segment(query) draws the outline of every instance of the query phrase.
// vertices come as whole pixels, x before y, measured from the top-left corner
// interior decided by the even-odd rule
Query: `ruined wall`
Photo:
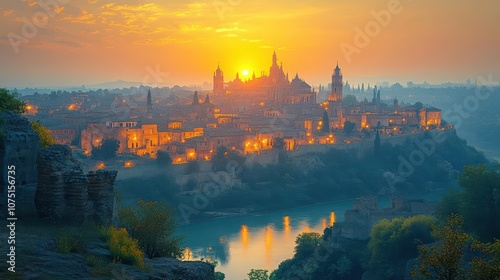
[[[332,235],[335,241],[343,238],[355,240],[367,240],[374,225],[384,219],[392,220],[393,218],[404,217],[404,218],[416,215],[434,215],[434,210],[437,203],[420,200],[415,200],[407,199],[397,196],[392,196],[392,208],[377,209],[377,197],[362,197],[355,200],[354,203],[353,210],[347,210],[345,213],[345,218],[344,222],[335,223],[332,229]]]
[[[87,175],[83,173],[81,165],[72,155],[71,149],[67,146],[61,145],[54,145],[46,149],[42,149],[39,153],[37,162],[38,168],[38,184],[35,196],[35,206],[40,217],[49,217],[59,221],[70,221],[79,224],[87,222],[94,222],[98,224],[106,225],[110,225],[115,213],[114,183],[117,173],[116,171],[103,171],[91,172]]]
[[[32,130],[31,124],[27,119],[7,110],[6,112],[0,112],[1,116],[0,127],[0,194],[2,198],[0,201],[0,207],[1,211],[0,216],[4,216],[7,212],[7,198],[8,172],[8,166],[15,166],[15,172],[14,176],[16,189],[15,198],[17,206],[16,211],[17,216],[33,215],[35,211],[35,207],[33,202],[37,179],[36,159],[40,146],[38,134]]]
[[[88,198],[91,203],[92,201],[91,209],[93,210],[89,218],[94,222],[98,224],[109,225],[111,224],[116,215],[114,188],[114,183],[117,175],[117,171],[104,171],[100,170],[95,172],[91,172],[87,175],[88,181]]]

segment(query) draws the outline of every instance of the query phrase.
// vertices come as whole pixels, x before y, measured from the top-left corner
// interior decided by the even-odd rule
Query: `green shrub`
[[[104,258],[101,258],[91,254],[87,255],[86,256],[86,263],[90,268],[91,266],[91,276],[94,277],[105,277],[109,278],[112,276],[112,272],[114,268],[114,264],[108,260]]]
[[[162,204],[158,202],[146,202],[139,198],[137,209],[128,208],[119,212],[119,217],[124,226],[128,229],[132,237],[136,238],[145,254],[150,258],[167,256],[174,258],[182,256],[182,252],[179,237],[174,236],[174,232],[176,228],[176,223],[173,212]]]
[[[144,253],[140,249],[138,245],[138,241],[130,237],[126,229],[124,228],[116,228],[112,226],[109,229],[109,238],[108,245],[114,261],[119,261],[125,264],[128,264],[136,266],[140,268],[145,268],[144,258],[143,260]]]
[[[56,238],[56,251],[59,253],[67,254],[68,253],[74,252],[78,252],[82,250],[81,235],[78,233],[73,233],[65,232],[64,229],[63,229]]]

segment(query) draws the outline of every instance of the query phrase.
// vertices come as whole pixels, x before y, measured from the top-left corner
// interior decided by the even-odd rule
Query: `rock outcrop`
[[[0,201],[1,217],[6,213],[6,186],[8,186],[8,167],[14,166],[16,174],[12,174],[15,179],[16,191],[15,195],[16,203],[19,206],[16,212],[17,217],[22,212],[34,211],[33,198],[34,190],[37,180],[36,158],[40,147],[39,137],[37,133],[33,131],[31,124],[27,119],[10,111],[0,112],[0,168],[1,172],[0,193],[1,197]]]
[[[27,119],[9,111],[4,111],[1,116],[0,156],[2,171],[13,164],[16,168],[16,185],[25,185],[37,182],[37,175],[36,162],[37,154],[40,149],[40,140],[38,134],[32,129],[31,124]],[[2,172],[2,185],[7,185],[7,172]]]
[[[114,187],[113,185],[118,171],[103,171],[91,172],[87,175],[83,173],[81,165],[73,156],[70,148],[62,145],[54,145],[46,149],[42,149],[39,153],[37,162],[38,168],[38,185],[35,196],[35,203],[37,211],[40,217],[50,217],[56,220],[62,220],[71,221],[81,224],[89,221],[103,225],[110,225],[114,216],[115,206]]]

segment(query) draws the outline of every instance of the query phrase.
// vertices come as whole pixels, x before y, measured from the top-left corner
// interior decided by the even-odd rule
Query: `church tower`
[[[328,101],[338,102],[342,101],[343,89],[343,83],[342,79],[343,77],[340,69],[337,62],[337,65],[332,76],[332,88],[331,92],[328,97]]]
[[[213,79],[213,93],[217,95],[219,94],[223,94],[224,92],[224,80],[223,73],[221,70],[219,64],[218,67],[214,74]]]

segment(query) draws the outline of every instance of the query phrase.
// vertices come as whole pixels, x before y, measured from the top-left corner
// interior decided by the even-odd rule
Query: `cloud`
[[[68,21],[73,23],[90,24],[95,24],[96,22],[94,15],[85,10],[82,10],[80,15],[76,16],[68,16],[60,19],[63,21]]]
[[[6,10],[2,12],[2,15],[6,17],[12,14],[13,12],[13,10]]]
[[[216,29],[216,33],[233,32],[244,32],[248,31],[246,29],[242,29],[236,26],[235,27],[229,28],[220,28]]]

